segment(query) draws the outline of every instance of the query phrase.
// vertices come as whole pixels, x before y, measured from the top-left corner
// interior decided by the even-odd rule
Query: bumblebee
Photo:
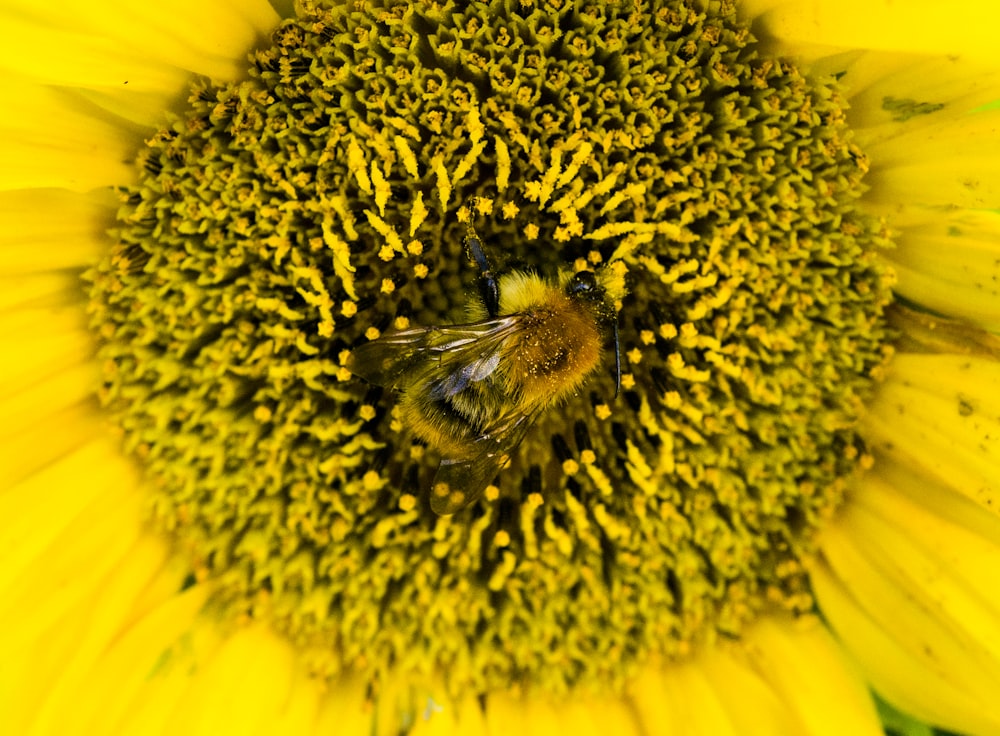
[[[499,473],[542,412],[574,394],[600,365],[608,330],[614,336],[616,396],[621,374],[615,299],[624,294],[621,277],[608,270],[563,271],[552,281],[530,271],[512,271],[495,277],[482,243],[470,223],[465,243],[470,258],[480,270],[478,298],[469,305],[470,322],[463,324],[411,328],[390,333],[354,348],[346,367],[368,382],[400,390],[399,414],[402,422],[413,434],[439,453],[442,458],[431,488],[431,508],[440,515],[451,515],[476,500]]]

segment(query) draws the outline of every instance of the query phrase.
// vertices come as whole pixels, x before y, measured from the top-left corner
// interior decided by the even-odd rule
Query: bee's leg
[[[472,259],[480,269],[479,286],[480,294],[489,317],[493,318],[498,315],[499,307],[499,289],[498,282],[493,273],[481,241],[470,223],[465,241],[465,244]]]

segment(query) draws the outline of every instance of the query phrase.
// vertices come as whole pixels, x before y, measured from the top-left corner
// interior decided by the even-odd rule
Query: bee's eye
[[[574,275],[569,285],[567,290],[570,295],[574,295],[587,296],[597,291],[598,287],[595,275],[590,271],[580,271]]]

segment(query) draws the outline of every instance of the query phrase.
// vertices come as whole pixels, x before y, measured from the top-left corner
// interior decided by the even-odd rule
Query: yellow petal
[[[809,617],[796,621],[787,619],[762,619],[747,635],[748,660],[791,712],[796,723],[794,732],[813,736],[838,736],[844,734],[877,736],[883,732],[864,681],[848,663],[841,649],[825,627],[816,619]]]
[[[113,734],[161,732],[191,683],[192,676],[212,655],[220,645],[219,632],[199,616],[210,589],[202,584],[174,594],[139,618],[121,634],[96,665],[76,699],[65,708],[68,722],[66,730],[88,726],[95,732]]]
[[[738,735],[742,733],[730,714],[728,688],[720,688],[708,678],[702,668],[702,661],[697,661],[665,668],[662,680],[664,688],[660,694],[670,705],[681,731],[692,735],[713,736]],[[648,723],[647,727],[655,727],[654,723]]]
[[[8,41],[0,51],[0,66],[4,99],[18,101],[0,110],[0,188],[59,187],[79,191],[131,182],[133,174],[125,153],[139,149],[150,126],[188,83],[192,72],[230,80],[245,73],[245,57],[251,46],[275,26],[279,17],[265,0],[229,4],[183,0],[167,8],[118,2],[96,14],[89,4],[76,1],[49,6],[25,2],[6,3],[0,13]]]
[[[248,732],[260,736],[301,736],[312,732],[319,709],[323,691],[316,679],[308,676],[301,667],[296,667],[284,697],[284,701],[280,706],[272,722],[258,724],[256,728]]]
[[[436,701],[428,701],[423,712],[419,713],[414,729],[414,734],[454,734],[458,736],[480,736],[488,733],[484,712],[477,697],[470,696],[452,704],[446,701],[439,705]]]
[[[921,495],[929,484],[909,469],[888,467],[862,482],[862,488],[848,510],[848,524],[857,547],[883,574],[891,586],[907,590],[907,600],[922,606],[941,622],[950,619],[958,622],[956,627],[968,632],[968,643],[983,654],[985,665],[995,681],[1000,682],[1000,587],[991,584],[1000,568],[1000,519],[973,507],[966,510],[970,514],[979,513],[984,519],[971,527],[956,523],[924,507]],[[951,496],[952,505],[971,505],[965,498]],[[896,485],[907,485],[909,493],[897,490]],[[962,670],[962,678],[973,676],[969,670]]]
[[[17,435],[3,440],[0,446],[0,489],[21,483],[38,483],[39,493],[48,493],[43,479],[55,463],[56,467],[62,459],[71,457],[104,430],[94,419],[94,405],[89,401],[66,407],[52,414],[44,421],[23,425]],[[89,486],[90,478],[80,481],[70,476],[59,489],[59,496],[64,490],[71,492],[81,486]]]
[[[987,59],[996,59],[996,28],[1000,27],[1000,6],[988,0],[965,0],[944,5],[936,0],[909,0],[902,2],[891,0],[740,0],[739,6],[746,17],[755,17],[754,31],[759,35],[776,40],[786,49],[814,48],[819,47],[852,49],[863,48],[930,54],[960,54]]]
[[[147,128],[163,121],[164,111],[189,83],[193,73],[219,79],[234,79],[245,74],[245,53],[275,27],[279,17],[265,0],[229,3],[182,0],[165,8],[157,4],[139,5],[121,2],[102,2],[101,13],[95,13],[91,4],[77,0],[47,5],[23,0],[5,3],[0,10],[0,23],[6,31],[7,42],[0,49],[0,70],[4,70],[4,79],[22,77],[36,83],[61,88],[66,104],[85,108],[96,116],[105,111],[121,123],[137,123]],[[57,111],[50,121],[59,120]]]
[[[1000,364],[993,360],[972,356],[929,354],[899,354],[892,365],[889,378],[880,389],[863,422],[865,437],[892,462],[911,465],[922,474],[968,496],[994,513],[1000,512]]]
[[[663,679],[659,670],[663,665],[655,665],[642,670],[629,687],[629,699],[637,715],[640,724],[649,727],[655,724],[665,733],[682,733],[684,725],[679,722],[678,715],[665,696]]]
[[[629,699],[643,729],[653,732],[716,735],[728,734],[805,734],[819,736],[827,734],[881,734],[878,718],[863,681],[851,670],[834,640],[818,620],[810,618],[797,621],[780,616],[755,623],[740,643],[710,649],[691,662],[646,668],[629,688]]]
[[[770,736],[774,734],[796,734],[798,719],[777,690],[771,687],[757,671],[746,662],[746,655],[739,656],[728,650],[717,648],[705,656],[702,665],[706,676],[710,682],[717,683],[725,693],[724,705],[738,733],[750,736]]]
[[[46,307],[64,305],[76,295],[75,301],[79,302],[80,279],[79,274],[71,271],[55,271],[16,276],[0,276],[0,320],[4,315],[19,309],[42,306]],[[34,339],[44,338],[48,336],[35,334]],[[14,353],[3,352],[5,358]],[[5,335],[0,344],[8,342]],[[0,392],[4,386],[0,381]],[[0,260],[4,256],[0,253]]]
[[[168,96],[183,87],[192,72],[218,78],[233,78],[243,73],[245,54],[252,44],[275,27],[279,17],[265,0],[248,0],[239,3],[205,2],[197,0],[177,0],[168,7],[156,4],[136,4],[114,0],[102,3],[101,12],[95,13],[91,4],[75,0],[48,5],[22,0],[10,0],[0,11],[0,18],[8,38],[0,53],[0,66],[41,81],[64,86],[119,89],[124,96],[135,90],[153,90]]]
[[[966,320],[995,331],[1000,330],[1000,212],[959,210],[950,212],[924,211],[922,220],[912,216],[900,229],[896,249],[886,254],[892,263],[898,279],[896,291],[908,300],[938,313]]]
[[[39,293],[26,304],[0,313],[0,344],[5,358],[0,369],[0,483],[6,485],[18,482],[89,441],[97,430],[95,391],[100,384],[99,369],[92,361],[93,339],[86,326],[86,318],[79,305],[76,281],[72,289],[60,294]]]
[[[609,733],[621,734],[625,736],[642,733],[636,721],[634,712],[624,698],[609,693],[604,695],[598,694],[585,694],[557,705],[557,716],[564,732],[588,736],[604,736]]]
[[[345,677],[331,683],[328,691],[322,701],[314,730],[318,734],[374,734],[374,720],[372,714],[372,707],[366,696],[364,683],[354,678]]]
[[[548,736],[553,733],[608,734],[636,735],[646,732],[637,719],[636,715],[627,700],[612,694],[591,693],[584,696],[578,694],[565,701],[533,696],[525,696],[503,693],[489,695],[486,707],[485,732],[494,736],[514,733],[526,736]],[[664,733],[669,733],[667,721],[656,723],[655,728]]]
[[[890,328],[898,334],[897,345],[901,352],[919,354],[933,354],[970,355],[993,360],[1000,360],[1000,337],[969,321],[949,318],[921,309],[910,308],[898,303],[891,307],[888,313]]]
[[[0,546],[4,551],[4,564],[0,566],[0,616],[23,617],[16,609],[17,595],[24,595],[27,604],[35,594],[48,592],[50,570],[43,558],[54,555],[76,543],[72,538],[62,539],[80,527],[89,535],[89,524],[104,523],[100,513],[110,505],[121,505],[134,495],[135,477],[133,468],[110,442],[92,440],[60,460],[47,464],[44,470],[20,483],[4,486],[0,498],[0,511],[5,522],[0,528]],[[127,522],[119,534],[112,535],[115,540],[136,533],[137,521],[126,516],[123,520]],[[82,559],[79,564],[91,566],[98,564],[92,560]]]
[[[109,449],[96,444],[56,465],[31,481],[5,490],[1,497],[5,512],[17,514],[3,524],[5,562],[0,568],[0,648],[5,654],[0,708],[14,723],[51,722],[59,713],[58,701],[72,693],[104,646],[114,638],[132,611],[131,606],[162,565],[165,553],[161,545],[140,540],[139,499],[124,460],[110,456]]]
[[[864,149],[871,142],[896,136],[904,131],[959,118],[973,110],[994,101],[1000,84],[1000,73],[996,62],[952,56],[926,57],[868,52],[860,56],[850,65],[844,67],[841,79],[847,89],[850,105],[848,117]]]
[[[1000,520],[908,466],[882,461],[862,480],[853,499],[835,525],[825,531],[820,540],[823,557],[811,571],[814,588],[823,613],[864,670],[866,676],[891,702],[920,718],[965,733],[1000,733],[1000,719],[994,706],[1000,675],[1000,592],[994,582],[1000,562]]]
[[[94,338],[86,328],[85,318],[77,305],[57,304],[52,307],[44,306],[48,298],[37,293],[33,303],[38,306],[0,313],[0,331],[5,358],[0,369],[0,416],[6,429],[0,429],[0,436],[8,436],[21,431],[25,425],[45,417],[44,404],[32,404],[33,398],[17,398],[33,390],[42,391],[62,373],[85,366],[94,350]],[[83,369],[84,395],[90,396],[98,384],[96,371],[88,365]],[[49,405],[61,408],[78,402],[81,396],[75,389],[58,401],[54,396],[44,398]],[[66,299],[71,293],[64,292],[55,299]]]
[[[165,730],[180,734],[214,736],[221,733],[248,733],[262,725],[274,723],[288,695],[292,681],[294,653],[290,643],[280,638],[265,626],[258,624],[228,634],[217,651],[192,674],[187,690],[181,698]]]
[[[1000,140],[997,111],[969,115],[969,111],[994,101],[1000,73],[997,67],[993,34],[981,31],[1000,24],[1000,4],[967,2],[946,8],[920,3],[894,3],[889,0],[836,2],[829,0],[753,0],[740,5],[749,16],[757,15],[754,25],[770,49],[783,55],[800,55],[817,74],[835,74],[843,81],[851,106],[847,116],[858,134],[857,141],[871,158],[870,190],[865,201],[886,213],[903,201],[926,205],[994,208],[1000,205]],[[977,38],[987,45],[977,50]]]
[[[147,131],[119,120],[105,119],[82,107],[74,93],[60,89],[45,87],[16,78],[6,76],[0,84],[0,91],[6,99],[18,99],[17,106],[6,105],[0,113],[0,190],[55,187],[84,192],[98,187],[118,185],[132,181],[135,174],[124,153],[140,146]]]
[[[67,613],[65,619],[78,625],[60,624],[60,628],[71,633],[72,643],[66,650],[54,678],[46,683],[45,702],[33,716],[35,729],[44,731],[50,728],[54,733],[65,732],[72,724],[80,722],[79,703],[85,699],[80,694],[89,690],[94,668],[106,655],[112,644],[119,638],[134,610],[135,603],[158,570],[163,566],[167,556],[167,549],[162,540],[147,537],[137,541],[122,557],[118,565],[110,572],[87,604]]]
[[[108,245],[103,235],[113,223],[117,197],[110,189],[82,194],[58,190],[28,190],[0,192],[0,274],[11,276],[80,267],[91,264]],[[74,273],[77,294],[82,293],[78,274]],[[10,299],[5,290],[3,300]],[[66,289],[68,295],[74,292]]]
[[[9,419],[0,429],[0,440],[4,441],[4,454],[11,448],[6,441],[27,429],[47,421],[51,416],[91,398],[98,383],[98,375],[94,365],[83,363],[71,363],[63,369],[57,368],[54,374],[17,393],[0,399],[0,416]]]
[[[10,39],[0,50],[0,65],[6,72],[29,77],[34,81],[71,87],[122,87],[127,93],[157,91],[164,100],[168,91],[181,88],[190,74],[183,68],[157,60],[153,54],[142,54],[129,43],[108,33],[93,33],[77,28],[44,26],[37,19],[20,16],[8,5],[0,10],[0,18]]]
[[[927,206],[954,206],[968,208],[994,208],[1000,205],[1000,110],[992,110],[937,124],[915,128],[870,144],[866,149],[872,163],[867,183],[873,188],[866,196],[867,201],[887,207],[894,203],[909,202]]]

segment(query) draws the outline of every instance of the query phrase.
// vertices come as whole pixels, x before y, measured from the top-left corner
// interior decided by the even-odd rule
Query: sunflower
[[[3,447],[0,716],[5,733],[463,733],[533,732],[859,734],[932,725],[972,734],[1000,733],[994,696],[1000,686],[1000,526],[996,502],[1000,435],[1000,152],[996,5],[837,1],[487,2],[241,3],[180,0],[168,8],[113,4],[4,2],[2,191]],[[443,516],[432,511],[427,491],[441,458],[399,413],[398,394],[351,374],[350,350],[395,330],[462,321],[478,277],[464,250],[472,227],[500,269],[614,273],[618,338],[584,387],[536,418],[480,500]]]

